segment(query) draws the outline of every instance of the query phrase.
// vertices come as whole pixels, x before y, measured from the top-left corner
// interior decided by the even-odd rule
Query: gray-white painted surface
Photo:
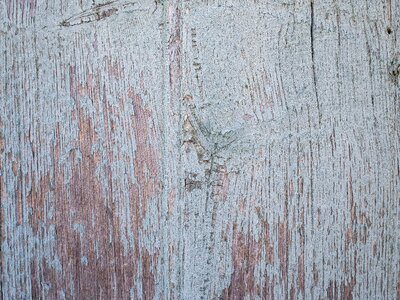
[[[399,146],[400,3],[396,0],[248,0],[140,0],[136,1],[32,0],[1,0],[0,5],[0,96],[1,296],[7,299],[400,299],[400,185]]]

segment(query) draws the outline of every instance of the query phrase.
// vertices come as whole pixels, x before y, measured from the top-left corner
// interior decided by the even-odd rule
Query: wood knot
[[[397,54],[393,60],[391,62],[389,66],[389,71],[390,75],[397,78],[400,74],[400,54]]]
[[[196,189],[201,189],[202,187],[202,181],[198,180],[196,180],[197,174],[191,173],[189,173],[185,179],[185,189],[189,192],[191,192]]]

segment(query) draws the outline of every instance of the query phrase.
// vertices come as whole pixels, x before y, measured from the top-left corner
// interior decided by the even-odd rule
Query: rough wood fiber
[[[1,0],[0,5],[0,90],[1,294],[3,299],[394,299],[400,299],[400,189],[399,144],[400,2],[393,0],[252,0],[144,0],[140,1],[28,0]]]

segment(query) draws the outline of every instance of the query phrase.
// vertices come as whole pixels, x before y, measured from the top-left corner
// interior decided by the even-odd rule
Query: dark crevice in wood
[[[310,35],[311,49],[312,69],[313,77],[313,81],[315,92],[317,105],[318,113],[318,122],[320,126],[321,124],[321,115],[319,99],[317,84],[316,74],[315,65],[314,41],[315,39],[314,35],[315,23],[314,2],[314,0],[311,0],[310,3],[311,18],[310,29]]]

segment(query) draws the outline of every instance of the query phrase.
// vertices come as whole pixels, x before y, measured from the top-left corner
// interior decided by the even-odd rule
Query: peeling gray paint
[[[399,111],[398,59],[400,7],[398,1],[318,1],[160,0],[95,2],[81,0],[54,2],[9,0],[0,2],[0,94],[1,294],[4,299],[330,299],[396,299],[400,298]]]

